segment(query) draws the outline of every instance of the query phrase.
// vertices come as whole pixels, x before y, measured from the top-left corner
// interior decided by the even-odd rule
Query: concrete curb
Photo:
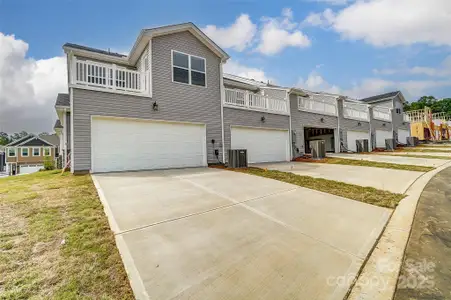
[[[395,210],[381,237],[366,263],[362,271],[358,277],[347,299],[350,300],[378,299],[385,300],[392,299],[396,290],[397,283],[405,251],[410,234],[418,202],[423,190],[429,181],[438,173],[451,165],[450,161],[431,171],[420,176],[406,191],[407,197],[403,199]]]
[[[97,191],[100,200],[102,204],[109,223],[110,227],[113,232],[115,236],[116,245],[118,249],[120,254],[133,291],[135,298],[141,300],[145,300],[150,299],[144,287],[143,281],[140,276],[128,247],[124,240],[122,235],[121,235],[119,227],[113,215],[111,208],[106,200],[104,193],[100,185],[95,176],[91,175],[91,178]]]

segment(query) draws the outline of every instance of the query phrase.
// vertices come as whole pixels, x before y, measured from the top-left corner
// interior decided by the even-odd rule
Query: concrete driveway
[[[93,179],[105,208],[135,294],[139,299],[343,299],[352,281],[390,216],[390,210],[265,178],[229,171],[203,168],[177,170],[100,174],[93,175]]]
[[[423,166],[438,167],[448,162],[448,160],[434,159],[430,159],[410,157],[389,155],[371,154],[362,154],[340,153],[328,153],[327,156],[330,157],[334,157],[347,159],[362,160],[400,164],[412,165]]]
[[[316,163],[292,162],[284,162],[286,163],[258,164],[254,166],[261,168],[266,168],[272,170],[277,170],[285,172],[290,172],[295,174],[338,181],[357,185],[371,187],[396,193],[403,194],[414,181],[424,173],[420,172],[369,167],[355,166],[339,165]]]

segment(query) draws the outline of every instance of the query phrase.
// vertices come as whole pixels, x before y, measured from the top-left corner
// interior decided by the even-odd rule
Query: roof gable
[[[70,99],[69,94],[63,93],[58,93],[55,105],[55,107],[70,107]]]
[[[44,146],[51,147],[55,145],[53,145],[41,138],[33,134],[30,134],[25,137],[15,141],[7,145],[7,147],[11,147],[28,146]]]
[[[378,95],[366,98],[361,99],[359,100],[368,103],[372,103],[381,101],[385,101],[390,100],[397,96],[397,95],[401,93],[400,91],[393,91],[395,92],[391,92]]]
[[[7,147],[11,146],[15,146],[29,139],[35,135],[32,134],[28,134],[28,135],[21,138],[17,140],[13,141],[5,146],[7,146]]]

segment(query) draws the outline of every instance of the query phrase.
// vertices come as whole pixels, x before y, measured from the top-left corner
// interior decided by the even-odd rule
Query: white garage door
[[[410,135],[410,131],[408,130],[406,130],[398,129],[398,142],[399,142],[403,144],[407,144],[407,137],[411,136]]]
[[[144,121],[125,119],[101,118],[92,118],[92,172],[99,172],[174,168],[207,166],[206,149],[206,130],[205,125]]]
[[[29,174],[34,173],[39,171],[39,170],[44,168],[43,165],[23,165],[21,166],[20,167],[20,171],[19,169],[20,174]]]
[[[376,147],[379,148],[385,148],[385,139],[391,139],[393,138],[392,131],[390,131],[376,130]]]
[[[260,129],[241,127],[232,127],[231,132],[231,149],[247,149],[248,155],[248,163],[266,162],[289,161],[290,157],[289,150],[289,141],[288,130],[280,130]]]
[[[357,151],[356,140],[360,140],[365,139],[369,140],[369,132],[355,131],[347,131],[347,146],[348,150],[356,152]]]

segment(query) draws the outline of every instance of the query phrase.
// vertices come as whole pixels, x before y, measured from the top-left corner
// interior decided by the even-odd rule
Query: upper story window
[[[172,50],[172,59],[173,81],[176,82],[194,85],[201,86],[206,86],[206,62],[204,58],[199,57],[179,52]]]
[[[24,157],[28,157],[29,155],[29,148],[21,148],[21,156]]]
[[[8,157],[16,157],[16,148],[8,148]]]
[[[51,155],[51,151],[49,147],[45,147],[47,148],[44,148],[44,156],[50,156]]]
[[[401,114],[401,108],[396,108],[396,112],[397,114]]]
[[[32,151],[33,155],[34,156],[40,156],[41,155],[40,152],[40,148],[33,148],[33,153]]]

